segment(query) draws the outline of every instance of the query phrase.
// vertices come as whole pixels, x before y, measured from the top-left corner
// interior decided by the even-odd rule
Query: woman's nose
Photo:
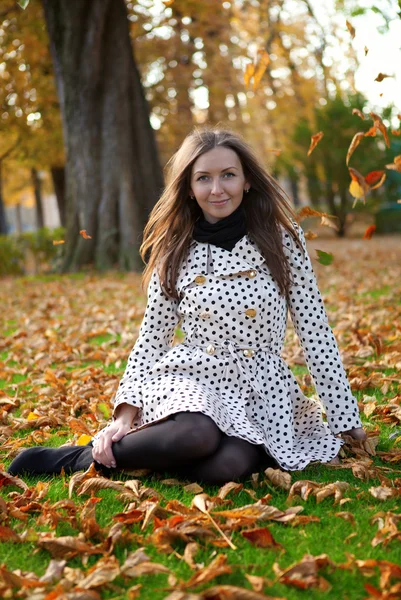
[[[212,194],[216,195],[220,195],[221,194],[223,190],[222,189],[221,183],[218,178],[214,180],[212,186]]]

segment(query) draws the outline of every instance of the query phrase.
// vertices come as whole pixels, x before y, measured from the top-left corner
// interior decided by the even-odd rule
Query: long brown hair
[[[152,210],[144,230],[143,241],[140,248],[141,257],[146,264],[143,274],[143,287],[147,288],[153,270],[157,266],[163,290],[170,298],[179,299],[176,282],[180,267],[187,254],[192,238],[192,234],[195,222],[202,212],[195,198],[189,198],[192,167],[199,156],[217,147],[224,147],[233,150],[240,159],[245,177],[250,185],[250,190],[242,201],[246,215],[248,233],[258,247],[279,287],[281,295],[287,296],[291,282],[287,259],[283,250],[283,246],[281,224],[301,246],[300,241],[291,219],[296,220],[296,216],[283,189],[266,171],[259,161],[251,148],[237,133],[224,129],[204,127],[194,129],[184,140],[182,144],[166,165],[167,173],[166,186],[162,195]]]

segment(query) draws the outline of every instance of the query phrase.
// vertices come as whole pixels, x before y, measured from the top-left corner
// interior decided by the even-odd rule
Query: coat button
[[[256,352],[252,349],[245,349],[243,352],[244,356],[247,357],[253,357],[255,353]]]
[[[215,352],[215,347],[211,344],[209,345],[208,345],[206,349],[206,353],[210,354],[208,355],[213,355]]]
[[[256,312],[258,312],[254,309],[247,309],[245,312],[246,316],[252,318],[254,318],[256,316]]]
[[[257,274],[258,273],[254,270],[251,270],[247,272],[248,276],[248,277],[253,278],[255,278]]]
[[[207,278],[203,275],[197,275],[194,280],[196,284],[198,284],[200,285],[205,283],[206,279]]]
[[[200,314],[199,316],[203,319],[210,319],[211,317],[210,313],[205,311],[201,313]]]

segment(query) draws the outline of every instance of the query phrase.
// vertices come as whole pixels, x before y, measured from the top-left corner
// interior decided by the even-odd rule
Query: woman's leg
[[[219,445],[223,434],[211,418],[201,413],[195,412],[182,412],[172,415],[166,420],[125,436],[122,440],[113,444],[112,449],[117,465],[116,469],[101,468],[105,473],[109,474],[117,470],[124,469],[130,470],[144,468],[149,468],[155,470],[161,470],[175,467],[214,453]],[[62,468],[68,473],[87,469],[93,461],[92,452],[92,446],[82,446],[53,448],[41,447],[29,448],[17,456],[11,464],[8,471],[16,476],[26,471],[35,474],[59,474]]]
[[[125,469],[130,470],[134,469],[147,468],[155,470],[173,469],[177,466],[206,457],[214,453],[219,445],[223,435],[221,431],[211,418],[199,412],[181,412],[173,415],[167,420],[150,426],[136,432],[131,433],[112,445],[112,449],[118,469]]]
[[[253,444],[241,439],[223,434],[221,442],[215,453],[212,455],[175,470],[180,475],[185,476],[193,480],[200,481],[211,484],[221,484],[248,476],[252,473],[259,471],[262,467],[267,467],[269,462],[268,457],[262,446]],[[271,460],[271,466],[277,466],[273,458]]]

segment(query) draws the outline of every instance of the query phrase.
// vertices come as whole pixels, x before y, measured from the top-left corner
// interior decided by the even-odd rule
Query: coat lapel
[[[256,244],[246,235],[238,241],[231,252],[211,244],[198,242],[195,240],[191,241],[187,265],[184,269],[183,275],[181,279],[181,284],[186,285],[194,280],[194,277],[199,274],[207,275],[208,269],[208,252],[209,248],[212,258],[214,275],[219,277],[237,274],[251,269],[255,269],[264,263],[264,258],[257,248]]]

